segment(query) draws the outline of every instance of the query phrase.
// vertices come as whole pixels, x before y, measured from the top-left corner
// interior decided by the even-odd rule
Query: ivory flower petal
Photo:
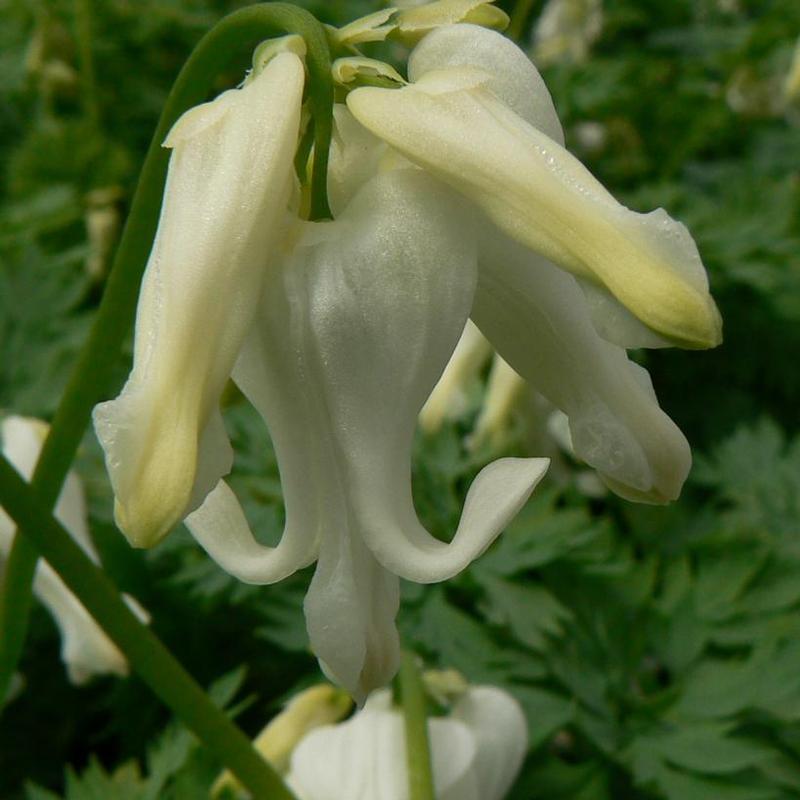
[[[230,468],[232,455],[216,405],[255,312],[262,284],[285,211],[293,179],[292,162],[297,142],[304,77],[302,61],[292,52],[277,55],[257,78],[241,89],[228,91],[212,102],[191,109],[177,122],[164,142],[172,151],[159,227],[144,279],[137,314],[133,370],[120,396],[95,408],[95,428],[103,446],[115,493],[117,523],[134,546],[151,546],[200,502]]]
[[[383,690],[374,693],[361,711],[345,722],[320,728],[306,735],[292,754],[288,783],[302,800],[407,800],[408,788],[404,723],[400,711],[392,706],[390,692]],[[455,705],[450,716],[429,718],[428,723],[435,793],[438,800],[502,800],[516,777],[527,749],[527,726],[522,710],[510,695],[493,687],[478,686],[469,688]]]
[[[356,121],[345,105],[336,103],[333,110],[334,122],[328,169],[328,193],[330,205],[334,216],[338,217],[345,209],[360,188],[379,171],[379,164],[388,147]]]
[[[473,769],[478,787],[477,796],[483,800],[500,800],[510,788],[523,763],[528,747],[528,735],[527,722],[520,704],[508,693],[492,686],[474,686],[462,695],[452,709],[452,719],[460,720],[470,729],[476,742],[476,755]]]
[[[328,684],[318,684],[302,691],[291,699],[283,710],[272,719],[253,741],[254,748],[283,776],[288,770],[291,754],[302,739],[311,731],[322,726],[336,723],[348,714],[352,706],[352,701],[343,691]],[[225,770],[213,784],[210,793],[214,799],[225,789],[241,794],[245,790],[229,770]]]
[[[586,301],[574,278],[504,235],[482,236],[479,282],[472,318],[509,365],[568,416],[576,455],[598,470],[606,483],[616,492],[629,499],[660,503],[676,499],[691,464],[689,446],[680,431],[659,407],[646,371],[629,360],[624,350],[602,339],[593,326]]]
[[[313,731],[302,740],[292,755],[288,783],[301,800],[377,800],[407,800],[408,794],[404,723],[401,714],[391,707],[391,694],[385,690],[374,693],[360,712],[345,722],[335,726],[326,726]],[[428,722],[432,743],[432,764],[436,796],[445,800],[453,800],[452,788],[468,774],[475,757],[475,744],[468,728],[462,722],[436,717]],[[458,794],[458,800],[480,800],[473,787],[471,792]]]
[[[351,92],[346,102],[357,120],[413,162],[450,184],[479,205],[498,227],[522,243],[575,274],[606,287],[629,310],[655,332],[685,347],[711,347],[720,342],[720,316],[709,294],[707,280],[698,252],[686,229],[661,210],[646,214],[635,213],[616,202],[586,168],[557,142],[518,115],[491,90],[491,74],[462,65],[426,72],[413,84],[398,90],[364,87]]]
[[[60,631],[62,641],[61,654],[71,681],[76,684],[85,683],[96,675],[111,673],[119,675],[127,675],[128,665],[123,655],[97,624],[48,563],[41,561],[37,566],[33,586],[34,594],[49,610]],[[2,423],[3,453],[27,481],[31,478],[47,432],[47,425],[39,420],[10,415]],[[95,563],[99,561],[89,534],[83,488],[76,474],[69,472],[55,507],[54,515]],[[0,563],[11,548],[16,525],[0,507]],[[137,616],[145,622],[149,616],[133,598],[125,596],[125,600]]]
[[[519,116],[561,145],[565,144],[563,130],[550,94],[539,72],[524,52],[504,35],[477,25],[467,24],[453,24],[438,28],[425,37],[410,55],[408,65],[409,78],[413,83],[428,73],[449,68],[470,67],[486,72],[488,76],[485,86]]]
[[[421,39],[441,27],[456,23],[474,23],[478,25],[504,30],[509,22],[509,17],[504,11],[493,4],[493,0],[436,0],[412,7],[400,9],[396,19],[396,36],[408,43],[416,43]]]

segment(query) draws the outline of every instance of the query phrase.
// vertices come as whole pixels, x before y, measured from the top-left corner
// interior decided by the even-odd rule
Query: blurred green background
[[[531,751],[512,799],[583,800],[783,800],[800,796],[800,122],[800,75],[790,76],[800,29],[800,3],[793,0],[569,0],[560,2],[502,2],[513,18],[512,32],[541,67],[566,130],[568,145],[622,202],[643,212],[661,205],[688,226],[698,243],[725,321],[725,345],[710,353],[653,351],[642,355],[663,405],[695,447],[695,466],[681,501],[667,509],[631,506],[610,496],[588,498],[578,490],[579,465],[570,465],[564,480],[545,484],[496,546],[470,569],[443,587],[407,586],[399,623],[406,640],[433,665],[458,668],[472,681],[501,685],[516,693],[530,719]],[[92,319],[140,163],[171,81],[198,38],[221,15],[243,4],[210,0],[11,0],[0,15],[0,409],[49,419]],[[37,607],[21,670],[27,685],[0,721],[0,798],[191,798],[201,796],[219,767],[196,746],[139,681],[104,678],[78,690],[66,681],[52,620]],[[76,466],[89,492],[92,529],[108,572],[153,613],[153,628],[202,683],[228,676],[217,692],[221,702],[237,695],[240,724],[254,734],[292,691],[321,678],[308,651],[301,609],[308,573],[267,588],[245,587],[218,570],[181,530],[151,552],[132,552],[112,526],[110,493],[98,447],[88,434]],[[480,406],[482,385],[475,385],[464,417],[418,443],[414,478],[418,509],[429,528],[444,536],[456,527],[464,492],[484,459],[525,450],[530,437],[522,410],[501,442],[476,455],[463,446]],[[225,415],[237,452],[233,484],[266,542],[279,536],[283,513],[276,465],[261,421],[233,395]],[[380,6],[364,0],[301,3],[327,22],[340,25]],[[242,71],[220,78],[220,89],[238,82]]]

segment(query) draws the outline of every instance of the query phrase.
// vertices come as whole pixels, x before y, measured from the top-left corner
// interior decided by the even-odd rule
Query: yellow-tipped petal
[[[479,205],[497,226],[514,238],[577,275],[603,285],[644,324],[677,345],[693,348],[713,347],[721,341],[721,317],[708,291],[707,277],[694,242],[685,227],[660,210],[647,214],[634,213],[617,202],[578,160],[556,142],[518,116],[475,78],[474,69],[454,68],[427,73],[417,84],[392,91],[368,87],[354,91],[347,97],[348,108],[362,124],[414,162],[453,186]]]
[[[164,143],[172,152],[158,231],[145,273],[137,311],[133,370],[119,398],[96,406],[94,416],[95,428],[103,448],[116,499],[116,519],[133,545],[145,547],[155,544],[184,516],[197,507],[231,466],[232,453],[216,406],[255,313],[264,275],[277,244],[292,184],[292,164],[297,143],[304,78],[303,62],[296,54],[287,52],[276,55],[250,83],[186,112],[173,127]]]

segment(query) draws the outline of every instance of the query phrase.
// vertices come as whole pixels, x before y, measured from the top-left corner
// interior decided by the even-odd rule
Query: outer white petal
[[[62,639],[61,654],[71,681],[77,684],[85,683],[95,675],[110,673],[125,676],[128,671],[128,665],[123,655],[102,630],[47,563],[38,565],[34,581],[34,592],[39,600],[48,608],[60,630]]]
[[[491,463],[478,474],[468,492],[458,527],[450,543],[446,544],[430,535],[420,524],[414,511],[409,488],[397,484],[399,469],[389,472],[390,463],[375,476],[363,475],[359,483],[358,512],[364,524],[364,537],[378,560],[388,569],[409,580],[424,583],[438,582],[456,575],[486,550],[520,510],[547,470],[549,459],[504,458]],[[394,495],[388,490],[386,480],[391,480],[395,488]],[[402,457],[397,455],[391,461],[400,462]],[[409,466],[406,458],[404,468]]]
[[[303,739],[292,755],[288,783],[302,800],[408,800],[408,783],[403,719],[397,710],[391,710],[388,692],[376,692],[370,698],[363,709],[343,724],[316,729]],[[475,755],[474,739],[467,727],[459,721],[441,718],[429,719],[434,781],[436,796],[445,800],[485,800],[476,793],[471,771]]]
[[[470,220],[447,190],[417,170],[403,170],[382,175],[372,185],[377,193],[363,192],[341,219],[342,224],[352,223],[352,233],[337,243],[338,252],[324,254],[332,261],[319,270],[310,299],[311,324],[319,343],[319,359],[326,377],[325,390],[336,444],[342,456],[345,485],[360,533],[380,563],[392,572],[416,581],[440,581],[460,571],[489,545],[525,501],[547,467],[546,460],[505,459],[487,467],[476,479],[465,504],[464,513],[452,545],[435,540],[419,523],[411,499],[410,454],[417,414],[443,369],[465,323],[474,291],[474,257]]]
[[[207,497],[201,507],[190,514],[185,520],[185,524],[195,538],[217,564],[230,574],[244,582],[255,584],[267,584],[279,581],[313,562],[317,555],[313,529],[299,530],[295,527],[289,527],[276,547],[264,546],[257,542],[237,498],[225,481],[220,480],[215,488]]]
[[[673,342],[690,347],[709,347],[720,343],[721,319],[708,291],[708,283],[697,249],[686,228],[660,210],[647,214],[635,213],[616,202],[587,169],[558,143],[520,117],[489,90],[491,76],[472,67],[455,67],[426,73],[418,83],[396,90],[363,87],[352,92],[346,101],[356,119],[411,160],[473,199],[503,231],[571,272],[602,285],[647,326]]]
[[[460,23],[469,23],[503,30],[508,26],[509,18],[505,12],[493,4],[494,0],[433,0],[430,2],[403,8],[396,17],[396,34],[403,42],[414,44],[440,27]]]
[[[456,347],[441,377],[423,406],[419,416],[419,422],[423,430],[430,433],[439,429],[444,421],[458,416],[464,409],[465,391],[470,382],[474,380],[492,352],[490,344],[472,321],[468,321]]]
[[[594,329],[584,296],[572,277],[503,235],[483,236],[478,288],[472,315],[476,323],[510,365],[568,416],[576,455],[598,470],[611,488],[626,498],[649,502],[665,502],[677,498],[692,461],[687,441],[672,421],[660,410],[647,373],[627,358],[625,351],[603,340]]]
[[[361,515],[362,493],[375,490],[360,480],[361,474],[383,472],[378,504],[410,486],[408,461],[417,414],[439,375],[465,323],[472,300],[476,267],[473,241],[461,231],[461,216],[449,191],[418,170],[394,171],[373,179],[322,237],[312,229],[300,245],[296,262],[287,272],[287,304],[293,316],[283,328],[283,346],[293,353],[296,402],[285,403],[284,421],[294,414],[312,445],[313,463],[296,470],[278,450],[289,516],[293,513],[292,484],[297,486],[295,502],[309,508],[318,503],[319,564],[305,604],[312,647],[331,676],[359,697],[392,677],[399,655],[394,619],[398,604],[398,579],[384,570],[367,547],[372,521]],[[300,459],[309,446],[300,444],[289,458]],[[389,460],[406,464],[405,472],[395,473]],[[281,427],[266,415],[271,429],[282,436]],[[302,263],[302,244],[314,240]]]
[[[217,402],[254,314],[262,283],[290,193],[304,79],[302,61],[292,53],[277,55],[257,78],[242,89],[226,92],[214,101],[190,110],[175,124],[164,145],[173,147],[159,227],[145,274],[137,315],[133,370],[120,397],[95,409],[95,427],[104,450],[116,497],[116,521],[135,546],[149,546],[159,540],[180,518],[197,506],[231,465],[230,448],[219,419],[214,416]]]
[[[84,683],[94,675],[112,673],[123,675],[127,673],[127,664],[124,657],[48,564],[42,560],[37,566],[33,587],[35,595],[48,608],[61,632],[62,642],[61,654],[73,683]],[[31,478],[47,432],[47,425],[39,420],[15,416],[11,416],[2,421],[3,453],[25,479]],[[98,562],[97,555],[89,535],[83,489],[78,477],[70,471],[53,513],[92,560]],[[0,560],[10,550],[16,525],[0,507]],[[141,619],[147,619],[147,613],[131,598],[125,598]]]
[[[425,37],[410,55],[408,65],[409,80],[416,82],[429,72],[454,67],[473,67],[483,70],[492,77],[484,85],[518,115],[558,143],[564,145],[564,134],[549,92],[538,70],[523,51],[507,37],[496,31],[472,24],[457,24],[438,28]]]
[[[477,796],[484,800],[501,800],[512,785],[521,767],[528,749],[528,732],[526,718],[518,702],[506,692],[492,686],[477,686],[470,688],[459,700],[452,710],[452,718],[462,721],[471,731],[476,742],[476,754],[474,769],[479,789]]]

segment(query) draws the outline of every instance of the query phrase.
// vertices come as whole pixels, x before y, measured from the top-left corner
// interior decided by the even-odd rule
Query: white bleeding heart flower
[[[345,797],[349,800],[408,800],[408,786],[404,723],[401,712],[392,706],[390,692],[383,690],[373,693],[363,708],[346,722],[317,728],[302,739],[292,754],[288,782],[300,800],[338,800]],[[453,705],[448,716],[428,718],[428,727],[435,794],[439,800],[502,800],[512,785],[522,764],[528,745],[527,724],[520,706],[509,694],[495,687],[475,686],[469,688]]]
[[[109,673],[127,675],[128,666],[124,656],[98,625],[49,564],[41,560],[36,569],[33,586],[34,594],[49,610],[60,631],[62,640],[61,654],[71,681],[76,684],[83,684],[95,676]],[[47,434],[47,425],[40,420],[17,416],[7,416],[1,424],[3,454],[25,479],[30,480]],[[82,484],[74,472],[69,472],[54,510],[54,515],[84,551],[95,563],[100,563],[90,536]],[[14,539],[15,523],[0,507],[0,564],[9,552]],[[125,595],[125,601],[141,620],[148,621],[148,615],[134,599]]]
[[[661,503],[677,497],[691,460],[686,440],[659,407],[645,371],[629,360],[621,344],[714,344],[720,326],[698,254],[685,230],[662,212],[639,216],[616,203],[565,149],[557,116],[541,77],[521,51],[497,33],[471,25],[449,25],[427,33],[410,58],[411,85],[397,89],[355,89],[334,111],[335,127],[328,180],[335,221],[304,222],[298,215],[293,167],[298,144],[304,83],[303,63],[295,52],[279,52],[243,87],[187,112],[166,139],[173,149],[161,218],[139,300],[133,370],[119,398],[97,406],[95,420],[116,495],[116,520],[133,545],[150,547],[181,519],[214,560],[242,581],[271,584],[317,561],[305,608],[311,645],[327,674],[360,700],[392,677],[398,666],[399,579],[434,583],[456,575],[487,548],[519,510],[547,469],[547,459],[500,459],[481,470],[469,491],[458,527],[449,544],[434,538],[419,522],[411,497],[411,447],[417,418],[471,319],[514,370],[568,415],[576,453],[623,497]],[[223,479],[233,458],[218,405],[227,378],[232,378],[266,422],[277,454],[286,509],[284,536],[274,549],[257,542],[235,495]]]

